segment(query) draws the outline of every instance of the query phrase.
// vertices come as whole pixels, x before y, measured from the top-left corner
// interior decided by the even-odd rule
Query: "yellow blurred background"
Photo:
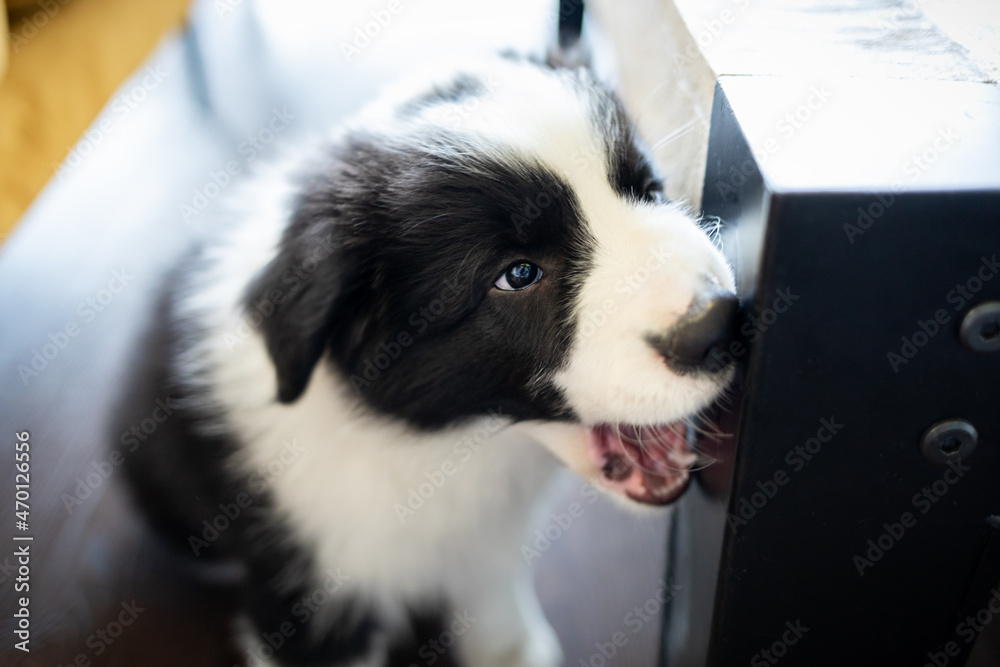
[[[0,240],[5,239],[42,188],[55,174],[61,161],[112,96],[113,92],[147,57],[165,33],[182,25],[191,0],[8,0],[0,2],[0,51]]]

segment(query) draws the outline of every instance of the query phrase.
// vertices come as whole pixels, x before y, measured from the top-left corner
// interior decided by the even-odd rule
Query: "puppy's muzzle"
[[[666,336],[649,336],[646,341],[660,354],[671,369],[679,373],[705,372],[714,373],[720,371],[729,364],[719,362],[724,359],[732,359],[731,355],[726,354],[737,333],[739,304],[735,295],[727,292],[715,295],[707,302],[686,314]]]

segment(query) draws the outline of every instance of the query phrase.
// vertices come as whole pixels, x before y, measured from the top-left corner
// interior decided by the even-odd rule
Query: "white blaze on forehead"
[[[639,206],[616,227],[602,224],[592,225],[597,242],[592,266],[579,293],[574,340],[566,366],[556,375],[556,381],[572,407],[585,423],[618,423],[643,424],[671,422],[690,415],[712,401],[719,391],[718,381],[707,378],[674,374],[646,339],[649,334],[665,334],[693,305],[709,299],[714,292],[734,289],[731,273],[720,253],[682,210],[672,206]]]
[[[709,299],[714,291],[735,290],[731,271],[719,252],[681,207],[635,203],[621,196],[611,183],[606,134],[615,132],[617,119],[596,119],[598,93],[576,72],[547,70],[531,64],[503,61],[480,74],[468,70],[486,89],[486,93],[430,106],[418,115],[417,126],[431,123],[457,133],[484,155],[500,160],[512,155],[529,162],[535,161],[559,176],[572,191],[592,246],[585,249],[592,263],[583,277],[576,304],[576,334],[566,365],[554,378],[575,412],[587,423],[661,423],[683,418],[704,407],[719,393],[719,381],[674,374],[646,341],[648,334],[664,334],[693,306]]]
[[[488,154],[512,153],[537,161],[561,177],[574,194],[593,247],[586,248],[593,260],[579,290],[575,339],[566,366],[555,378],[575,412],[586,422],[661,423],[683,418],[703,407],[717,395],[720,383],[713,379],[677,376],[645,340],[649,334],[665,334],[691,307],[709,299],[714,291],[734,290],[732,273],[719,252],[681,207],[639,204],[622,197],[611,184],[605,134],[614,130],[616,119],[595,119],[595,93],[572,74],[545,71],[531,65],[511,63],[482,77],[488,88],[486,96],[434,106],[422,116],[462,134]]]
[[[518,157],[537,160],[553,171],[565,177],[603,178],[607,174],[604,165],[605,151],[602,140],[593,123],[593,98],[581,73],[564,70],[549,70],[530,63],[500,60],[483,69],[469,68],[469,78],[477,82],[486,92],[430,106],[419,117],[458,134],[488,155],[501,157],[512,153]],[[581,168],[584,156],[595,164]]]

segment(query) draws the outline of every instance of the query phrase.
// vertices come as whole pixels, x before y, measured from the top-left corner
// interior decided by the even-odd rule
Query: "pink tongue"
[[[676,423],[660,426],[634,426],[626,425],[616,428],[604,425],[591,429],[591,456],[604,473],[604,484],[638,502],[653,504],[668,504],[681,495],[687,486],[689,468],[697,460],[687,443],[684,425]]]

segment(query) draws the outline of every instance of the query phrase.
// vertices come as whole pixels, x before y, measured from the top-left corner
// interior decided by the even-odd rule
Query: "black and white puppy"
[[[684,490],[694,458],[684,426],[720,395],[733,370],[710,366],[712,349],[727,342],[736,302],[732,272],[711,239],[682,207],[664,200],[662,186],[619,101],[584,68],[565,68],[506,56],[392,90],[317,147],[263,169],[237,189],[220,217],[221,232],[178,272],[166,299],[167,325],[156,332],[168,353],[154,385],[177,406],[177,415],[130,462],[136,490],[159,522],[199,556],[238,558],[248,572],[244,600],[250,633],[276,665],[383,665],[416,620],[432,617],[463,626],[452,657],[474,667],[544,667],[561,663],[559,643],[539,608],[521,549],[558,460],[629,505],[670,503]]]

